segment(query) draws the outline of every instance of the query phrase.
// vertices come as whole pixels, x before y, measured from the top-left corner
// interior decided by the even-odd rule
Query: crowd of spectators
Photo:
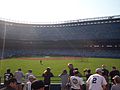
[[[74,68],[73,64],[72,63],[68,63],[68,67],[69,71],[68,71],[65,69],[58,75],[61,79],[61,90],[83,90],[83,86],[86,85],[86,90],[120,90],[120,73],[115,66],[113,66],[111,71],[107,70],[106,66],[104,65],[103,65],[99,68],[96,69],[94,74],[92,74],[90,69],[86,68],[83,72],[84,72],[84,75],[81,74],[81,72],[79,72],[78,68]],[[51,82],[51,78],[55,76],[54,75],[51,71],[51,68],[49,67],[47,67],[43,73],[42,76],[44,79],[42,80],[37,80],[36,76],[32,73],[32,69],[29,69],[27,73],[25,74],[23,73],[21,68],[17,68],[19,69],[13,74],[10,69],[7,69],[5,73],[4,74],[4,82],[5,88],[0,90],[50,90]],[[86,79],[82,77],[85,76],[86,78]],[[24,79],[24,83],[23,81]],[[111,81],[111,85],[110,83]],[[112,86],[109,86],[110,85]]]

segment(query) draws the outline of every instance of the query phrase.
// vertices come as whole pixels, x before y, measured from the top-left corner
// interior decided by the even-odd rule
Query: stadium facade
[[[110,16],[106,17],[92,18],[76,20],[63,22],[50,24],[30,24],[13,22],[2,20],[0,20],[0,54],[2,58],[10,57],[17,56],[15,57],[22,56],[71,56],[90,57],[109,57],[120,58],[120,15],[116,15],[118,16]]]

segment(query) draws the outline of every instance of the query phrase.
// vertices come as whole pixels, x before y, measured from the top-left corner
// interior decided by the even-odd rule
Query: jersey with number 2
[[[89,83],[89,90],[103,90],[102,85],[106,85],[107,83],[104,77],[98,74],[94,74],[90,76],[86,82],[88,85]]]

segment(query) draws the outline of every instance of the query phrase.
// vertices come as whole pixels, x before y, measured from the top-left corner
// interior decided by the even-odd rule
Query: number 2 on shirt
[[[94,77],[92,81],[92,83],[96,83],[97,79],[97,78]]]

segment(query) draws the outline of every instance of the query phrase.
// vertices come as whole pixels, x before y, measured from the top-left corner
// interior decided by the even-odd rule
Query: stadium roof
[[[56,22],[40,23],[41,22],[25,22],[12,20],[10,19],[0,18],[0,20],[8,22],[18,23],[27,24],[56,24],[69,23],[79,22],[90,21],[102,20],[115,19],[120,18],[120,15],[115,15],[113,16],[108,16],[100,17],[88,18],[75,20],[62,21]]]

